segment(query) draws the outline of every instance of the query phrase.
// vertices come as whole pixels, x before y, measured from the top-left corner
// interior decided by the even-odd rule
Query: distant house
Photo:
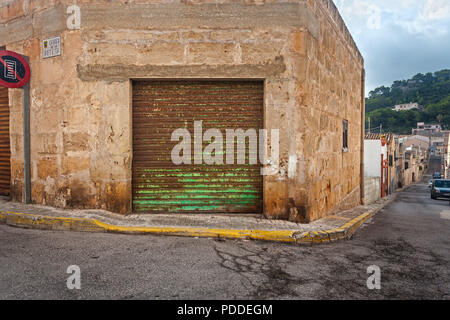
[[[417,103],[409,102],[411,103],[395,105],[393,108],[393,110],[398,111],[404,111],[416,109],[421,109],[421,106]]]
[[[395,136],[390,133],[383,134],[377,133],[369,133],[365,135],[364,146],[364,204],[370,204],[394,192],[398,188],[404,187],[421,180],[427,166],[429,143],[430,139],[420,136]]]
[[[434,154],[439,155],[444,155],[445,148],[444,143],[444,141],[440,142],[436,142],[432,145],[436,147],[436,153]]]
[[[430,146],[430,138],[425,136],[419,135],[412,135],[414,136],[409,136],[399,137],[399,143],[402,143],[405,148],[412,147],[410,146],[415,146],[419,147],[423,150],[427,150]]]
[[[384,197],[390,194],[395,190],[396,182],[395,160],[396,156],[396,145],[394,137],[391,133],[384,134],[372,133],[365,134],[364,153],[364,169],[365,175],[364,179],[365,203],[368,204],[375,202],[380,198]]]
[[[417,128],[413,129],[412,130],[412,135],[428,135],[436,133],[440,133],[442,130],[442,129],[441,125],[437,124],[425,124],[424,122],[420,122],[418,123],[417,124]]]
[[[402,182],[401,180],[403,186],[407,186],[411,184],[421,180],[423,175],[425,171],[426,159],[426,153],[418,147],[413,146],[404,150],[404,161],[402,170]]]
[[[420,136],[405,136],[397,138],[398,143],[397,160],[397,181],[398,187],[404,187],[421,180],[427,166],[427,162],[430,139]]]

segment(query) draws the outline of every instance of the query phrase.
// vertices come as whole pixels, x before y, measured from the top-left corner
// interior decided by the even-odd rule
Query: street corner
[[[217,226],[203,227],[193,227],[184,225],[170,226],[147,225],[143,226],[138,226],[126,223],[122,220],[116,223],[111,222],[111,218],[106,222],[94,218],[64,217],[6,211],[0,211],[0,223],[16,227],[31,229],[61,231],[93,232],[143,235],[147,234],[169,236],[192,237],[231,239],[244,239],[261,241],[304,244],[323,244],[333,242],[347,238],[352,234],[370,217],[370,213],[365,213],[337,228],[324,230],[316,229],[318,230],[300,231],[295,229],[287,230],[259,230],[256,225],[252,229],[218,228]]]

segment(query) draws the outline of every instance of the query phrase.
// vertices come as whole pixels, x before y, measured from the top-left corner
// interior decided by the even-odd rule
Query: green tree
[[[410,133],[412,128],[415,128],[417,122],[438,122],[442,125],[444,129],[450,129],[450,69],[445,69],[434,73],[429,72],[425,74],[419,73],[407,80],[400,80],[394,81],[390,87],[381,86],[371,91],[366,99],[366,119],[371,118],[372,129],[380,126],[395,133]],[[414,110],[396,112],[390,109],[395,105],[410,102],[417,102],[425,109],[420,111]]]

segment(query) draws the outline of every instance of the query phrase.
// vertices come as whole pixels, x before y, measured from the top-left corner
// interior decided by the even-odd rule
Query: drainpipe
[[[381,198],[384,198],[385,183],[384,170],[384,155],[382,152],[381,157],[381,189]]]
[[[23,93],[22,97],[23,115],[23,134],[24,168],[24,189],[23,191],[24,201],[27,205],[31,203],[31,181],[30,148],[30,83],[31,79],[22,89]],[[23,58],[29,63],[30,61],[28,56],[22,55]],[[2,45],[4,46],[0,46],[0,50],[6,50],[6,46]]]
[[[365,181],[364,170],[364,151],[365,129],[365,71],[364,67],[361,71],[361,147],[361,151],[360,155],[361,159],[360,164],[360,194],[361,204],[366,204],[365,195],[365,186],[364,179]]]
[[[23,137],[24,159],[24,198],[25,204],[31,204],[31,177],[30,142],[30,83],[31,79],[23,88],[23,96],[22,100],[23,104]],[[28,63],[29,63],[29,57],[22,55]]]

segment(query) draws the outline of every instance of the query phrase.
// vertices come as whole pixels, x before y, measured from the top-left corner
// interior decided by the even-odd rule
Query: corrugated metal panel
[[[8,92],[7,88],[0,87],[0,195],[9,195],[10,193],[10,149],[9,126],[9,111]]]
[[[194,121],[202,120],[203,133],[210,128],[220,129],[224,138],[224,164],[225,162],[225,129],[260,129],[263,125],[263,83],[259,81],[148,81],[134,83],[133,88],[133,212],[174,212],[257,213],[262,212],[262,178],[259,165],[249,165],[247,160],[245,165],[193,165],[193,148],[191,165],[182,164],[177,166],[171,162],[171,151],[178,142],[171,142],[171,133],[178,128],[186,128],[190,131],[193,144],[194,134]],[[207,146],[210,142],[204,142],[203,147]],[[248,159],[248,146],[246,155]]]
[[[379,140],[382,138],[383,138],[389,143],[393,141],[394,137],[395,136],[391,133],[366,133],[365,136],[365,140]]]

